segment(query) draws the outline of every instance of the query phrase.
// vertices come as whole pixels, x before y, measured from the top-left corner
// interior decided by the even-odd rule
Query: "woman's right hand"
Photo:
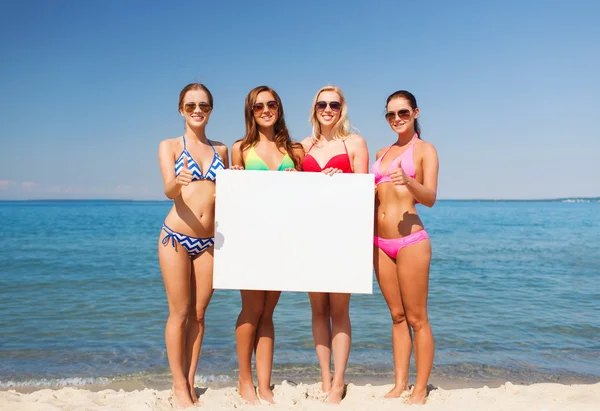
[[[233,165],[228,169],[233,170],[243,170],[246,169],[242,166],[237,165]]]
[[[180,172],[177,176],[175,181],[177,185],[184,186],[188,186],[191,181],[192,181],[193,175],[191,171],[189,170],[188,165],[188,161],[186,156],[184,156],[184,162],[183,167]]]
[[[342,170],[332,167],[330,167],[325,169],[321,172],[326,174],[330,176],[331,176],[338,173],[342,173]]]

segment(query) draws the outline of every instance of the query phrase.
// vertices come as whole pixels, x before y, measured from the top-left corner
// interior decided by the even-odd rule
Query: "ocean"
[[[476,383],[496,380],[528,383],[549,381],[600,382],[600,199],[566,199],[549,201],[439,201],[432,209],[417,206],[432,240],[433,254],[430,278],[429,314],[437,349],[431,378]],[[96,384],[135,380],[147,386],[167,385],[170,377],[164,342],[164,326],[167,315],[167,304],[157,257],[157,240],[162,222],[171,206],[171,202],[83,201],[28,201],[20,202],[0,202],[0,217],[5,231],[0,237],[0,389]],[[374,277],[374,295],[352,295],[351,303],[353,338],[346,382],[375,380],[393,383],[390,316]],[[306,293],[283,293],[275,312],[276,337],[273,380],[289,379],[314,382],[320,379],[312,340],[310,304]],[[235,350],[235,322],[240,309],[239,292],[216,290],[207,313],[205,338],[196,380],[203,384],[235,385],[237,366]],[[414,359],[410,379],[414,382]]]

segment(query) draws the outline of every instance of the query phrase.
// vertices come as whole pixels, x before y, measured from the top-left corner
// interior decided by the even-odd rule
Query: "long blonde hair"
[[[350,122],[347,114],[348,110],[345,98],[340,88],[333,85],[329,85],[321,88],[315,95],[311,109],[309,121],[312,125],[312,132],[311,139],[313,144],[317,144],[320,140],[321,132],[321,126],[318,120],[316,110],[316,104],[321,93],[327,91],[331,91],[337,93],[340,98],[341,109],[339,114],[340,116],[332,130],[332,137],[336,140],[343,140],[352,133],[353,127]]]

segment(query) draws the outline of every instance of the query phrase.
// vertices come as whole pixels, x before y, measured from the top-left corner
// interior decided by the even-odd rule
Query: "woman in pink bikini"
[[[306,153],[302,163],[302,169],[306,172],[321,172],[331,175],[338,173],[367,173],[369,159],[367,146],[362,136],[351,133],[351,127],[347,114],[347,108],[344,96],[339,88],[334,86],[325,86],[318,91],[313,102],[310,118],[313,129],[312,136],[305,138],[302,143]],[[350,294],[338,293],[309,293],[312,312],[312,327],[314,342],[321,370],[322,390],[327,393],[327,402],[340,403],[344,392],[344,375],[348,360],[351,344],[351,324],[349,314]],[[334,374],[332,380],[331,365],[331,352],[333,348]]]
[[[420,139],[420,130],[418,122],[419,111],[415,97],[407,91],[401,90],[389,96],[386,103],[386,118],[391,128],[397,135],[397,141],[389,147],[381,149],[377,154],[371,171],[375,176],[376,187],[374,253],[374,265],[380,288],[389,308],[392,319],[392,336],[395,376],[395,385],[385,397],[390,398],[399,397],[408,387],[409,362],[413,345],[411,331],[414,335],[414,348],[417,373],[415,385],[408,401],[412,403],[424,403],[427,395],[427,385],[433,363],[434,351],[434,339],[428,319],[427,307],[429,271],[432,251],[430,240],[415,207],[416,202],[432,208],[436,200],[439,162],[436,150],[433,145]]]

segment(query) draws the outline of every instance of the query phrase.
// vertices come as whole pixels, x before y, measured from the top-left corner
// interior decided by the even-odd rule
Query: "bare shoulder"
[[[181,145],[182,145],[180,137],[177,137],[173,138],[169,138],[162,140],[159,144],[159,151],[173,150],[174,151]]]
[[[221,154],[226,153],[228,152],[228,148],[226,145],[219,141],[209,140],[215,149],[215,150]]]
[[[226,145],[219,141],[213,140],[209,140],[212,145],[216,148],[217,147],[226,147]]]
[[[367,147],[366,141],[361,135],[357,134],[351,134],[345,138],[345,142],[352,147],[359,149],[363,149]]]
[[[379,159],[389,147],[385,147],[381,148],[381,149],[377,151],[376,155],[376,159]]]
[[[430,155],[437,156],[437,151],[435,147],[432,143],[418,139],[417,141],[417,145],[420,151],[422,151],[423,155]]]
[[[345,141],[354,143],[358,143],[360,144],[365,143],[365,138],[358,134],[349,134],[345,139]]]
[[[301,142],[300,142],[303,146],[307,144],[312,144],[312,138],[313,137],[309,136],[301,140]]]
[[[242,142],[243,141],[239,140],[235,142],[232,145],[232,151],[237,150],[239,150]]]
[[[301,140],[300,144],[302,145],[305,151],[308,151],[312,145],[312,138],[313,137],[309,136]]]

